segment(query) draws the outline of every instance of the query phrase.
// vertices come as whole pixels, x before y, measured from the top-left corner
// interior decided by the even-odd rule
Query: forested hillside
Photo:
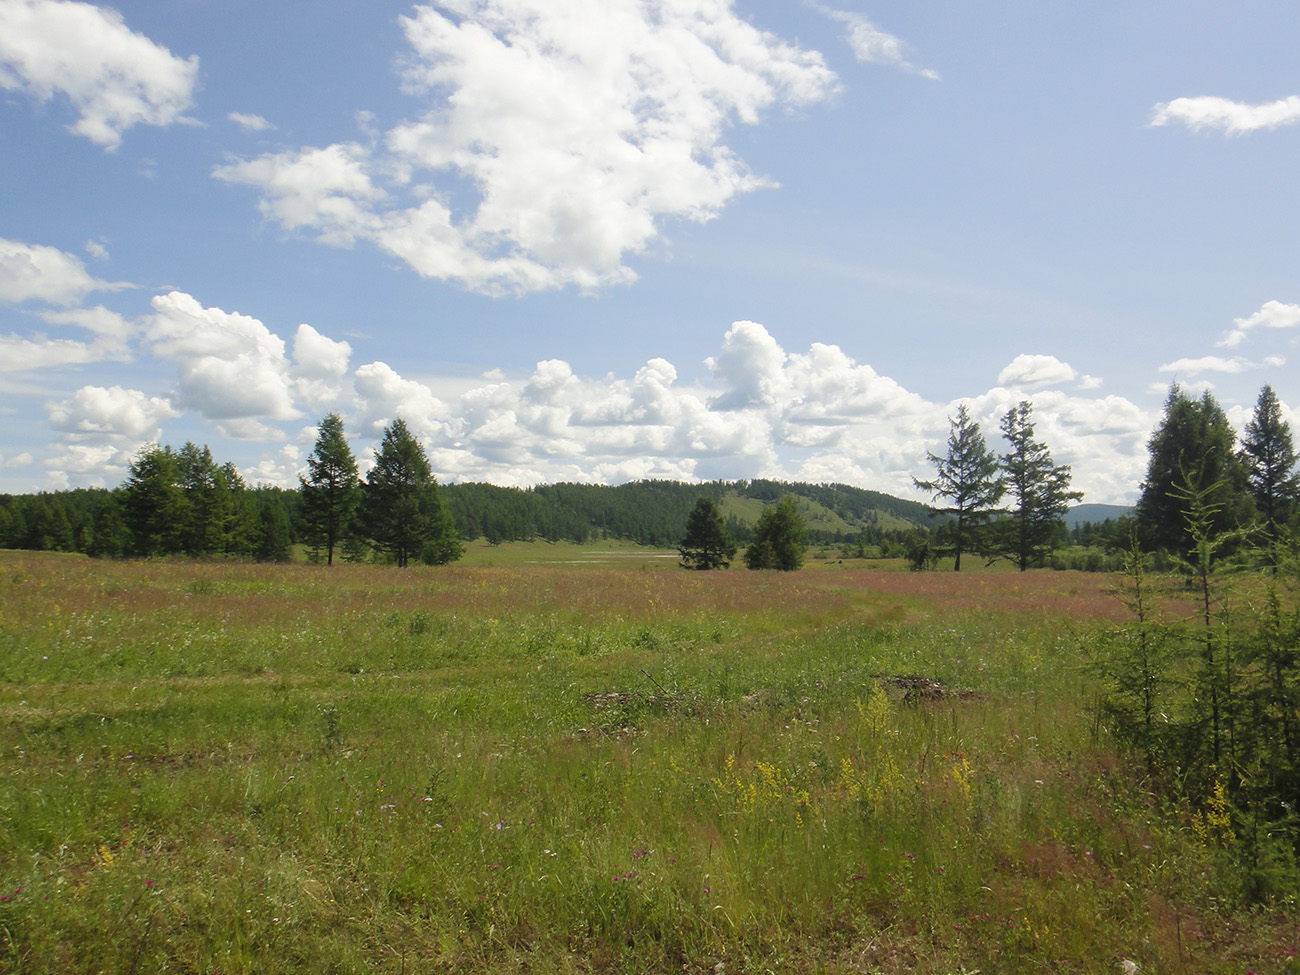
[[[811,544],[833,544],[851,540],[873,545],[898,540],[917,527],[931,528],[925,505],[845,485],[816,485],[765,480],[720,481],[701,484],[646,480],[614,486],[561,483],[522,489],[475,483],[439,485],[439,490],[454,518],[458,535],[468,540],[483,538],[492,543],[535,540],[587,542],[603,538],[628,540],[648,546],[673,547],[679,542],[690,511],[700,496],[711,497],[723,513],[729,530],[741,545],[749,541],[762,508],[787,493],[794,495],[806,521]],[[131,552],[125,488],[85,489],[29,495],[0,495],[0,547],[116,555]],[[301,541],[298,491],[240,487],[234,496],[246,502],[251,516],[235,520],[236,526],[246,523],[245,537],[213,551],[255,556],[261,547],[266,513],[287,521],[287,541]]]

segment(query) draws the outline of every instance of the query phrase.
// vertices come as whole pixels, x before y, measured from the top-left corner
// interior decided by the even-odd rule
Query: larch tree
[[[299,513],[307,540],[318,548],[324,549],[328,566],[332,566],[335,552],[352,534],[361,497],[361,488],[356,461],[345,437],[343,421],[337,413],[332,412],[320,421],[313,453],[307,458],[308,476],[300,478]]]
[[[728,568],[736,553],[737,547],[726,527],[721,512],[711,497],[701,496],[688,517],[685,534],[678,547],[682,568],[705,570]]]
[[[1009,530],[1004,540],[1004,551],[1022,572],[1034,565],[1041,565],[1062,531],[1062,518],[1072,502],[1082,498],[1082,492],[1070,490],[1071,467],[1055,465],[1048,446],[1034,438],[1033,407],[1029,401],[1022,401],[1002,418],[1000,428],[1011,449],[1000,458],[1005,484],[1012,501],[1007,523]]]
[[[950,418],[950,432],[946,457],[927,452],[928,459],[936,466],[936,478],[927,482],[913,478],[916,488],[929,492],[934,500],[944,499],[948,502],[946,506],[935,508],[934,514],[946,514],[952,517],[952,534],[954,553],[954,571],[960,571],[962,553],[980,548],[987,524],[998,511],[997,506],[1005,491],[997,457],[988,447],[978,424],[971,419],[967,406],[963,403],[958,409],[956,417]]]
[[[805,523],[792,495],[786,493],[776,504],[765,507],[756,525],[753,542],[747,547],[744,558],[748,569],[774,569],[782,571],[793,571],[802,567],[807,547]]]
[[[1249,522],[1252,504],[1247,489],[1247,470],[1235,447],[1236,435],[1225,413],[1208,389],[1199,399],[1192,399],[1176,384],[1171,385],[1162,418],[1148,443],[1150,461],[1135,512],[1145,546],[1178,554],[1188,554],[1193,549],[1187,526],[1185,490],[1212,490],[1206,501],[1214,510],[1213,523],[1206,529],[1223,534]]]
[[[1249,488],[1264,530],[1270,542],[1276,541],[1280,528],[1289,523],[1300,494],[1300,476],[1296,472],[1297,457],[1289,424],[1284,419],[1281,405],[1271,386],[1265,385],[1261,390],[1252,418],[1246,425],[1242,442],[1241,457],[1246,466]]]
[[[399,566],[406,567],[413,559],[432,564],[445,564],[459,558],[463,552],[451,514],[438,491],[425,450],[401,418],[397,418],[385,429],[380,448],[375,453],[375,464],[368,474],[362,494],[362,519],[371,543]]]

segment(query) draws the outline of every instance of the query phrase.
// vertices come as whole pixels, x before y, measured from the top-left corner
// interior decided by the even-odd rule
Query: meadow
[[[812,562],[801,572],[683,572],[661,554],[615,546],[541,546],[476,547],[462,563],[434,568],[96,561],[70,555],[0,552],[0,972],[242,972],[903,973],[1117,972],[1129,960],[1147,973],[1295,972],[1300,908],[1291,898],[1249,907],[1235,894],[1231,857],[1213,814],[1144,779],[1142,764],[1118,751],[1098,710],[1097,648],[1126,618],[1111,576],[1064,571],[909,573],[890,563]]]

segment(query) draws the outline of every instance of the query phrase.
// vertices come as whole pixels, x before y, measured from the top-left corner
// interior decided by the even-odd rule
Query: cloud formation
[[[117,11],[71,0],[0,0],[0,88],[24,92],[44,102],[59,93],[67,97],[80,117],[69,129],[110,150],[119,146],[124,131],[137,124],[165,126],[184,120],[183,113],[192,103],[198,70],[198,58],[181,59],[143,35],[131,31]]]
[[[1162,126],[1172,123],[1180,123],[1195,131],[1206,129],[1219,130],[1228,135],[1240,135],[1264,129],[1272,129],[1300,122],[1300,96],[1293,95],[1270,103],[1250,104],[1215,96],[1183,97],[1155,105],[1151,126]]]
[[[1256,363],[1239,356],[1228,358],[1217,356],[1205,356],[1196,358],[1186,357],[1158,366],[1161,372],[1192,376],[1197,376],[1207,373],[1237,374],[1266,367],[1279,367],[1285,364],[1285,359],[1280,356],[1268,356],[1261,362]]]
[[[189,294],[173,292],[155,297],[143,328],[143,352],[176,366],[176,389],[157,393],[95,384],[46,405],[50,428],[60,436],[44,460],[51,485],[121,482],[128,459],[170,420],[187,417],[209,422],[218,435],[262,445],[261,458],[242,467],[249,481],[294,485],[315,434],[303,421],[337,409],[344,417],[358,463],[366,469],[385,425],[400,415],[424,443],[440,478],[522,486],[557,481],[616,483],[636,478],[701,479],[755,477],[848,482],[905,497],[914,495],[912,476],[924,471],[926,451],[941,449],[956,403],[932,403],[830,344],[814,343],[804,352],[787,351],[762,324],[745,320],[729,326],[701,381],[683,382],[677,367],[662,357],[650,359],[628,376],[585,377],[560,358],[540,361],[528,375],[509,377],[496,372],[474,381],[411,377],[382,361],[351,365],[352,347],[301,323],[288,343],[256,318],[203,305]],[[1120,500],[1133,491],[1145,463],[1145,442],[1155,419],[1126,400],[1044,388],[1032,393],[1041,430],[1060,463],[1076,464],[1076,486],[1106,500]],[[1058,384],[1077,378],[1069,366],[1050,356],[1023,355],[1002,370],[997,387],[966,401],[994,441],[999,420],[1035,383]],[[111,337],[115,326],[107,317],[98,326]]]
[[[128,287],[125,283],[99,280],[90,275],[79,258],[53,247],[29,244],[0,238],[0,302],[18,304],[30,301],[66,306],[77,304],[89,293],[97,291],[113,291]]]
[[[1270,300],[1263,305],[1260,310],[1247,317],[1234,319],[1232,330],[1226,333],[1218,345],[1227,348],[1238,348],[1251,331],[1258,328],[1271,329],[1284,329],[1300,327],[1300,304],[1284,304],[1275,300]]]
[[[1023,389],[1031,389],[1070,382],[1078,378],[1078,373],[1070,366],[1052,356],[1021,354],[1002,370],[997,381],[1000,386],[1015,387]]]
[[[405,261],[422,276],[455,281],[475,291],[523,293],[573,285],[588,289],[635,279],[625,257],[642,252],[661,235],[665,220],[711,220],[735,195],[766,186],[722,140],[730,124],[757,124],[762,112],[776,105],[801,106],[826,98],[837,82],[819,54],[786,43],[737,17],[729,0],[628,0],[599,4],[556,3],[548,0],[451,0],[418,7],[401,23],[411,50],[404,62],[404,87],[430,104],[423,117],[392,127],[377,144],[346,143],[303,148],[225,164],[213,172],[218,179],[259,189],[261,212],[289,229],[313,232],[321,242],[341,247],[365,239]]]
[[[906,58],[906,45],[898,38],[882,30],[861,14],[831,9],[820,5],[820,10],[827,16],[844,24],[847,30],[847,40],[858,61],[892,67],[932,80],[940,80],[940,76],[935,70],[919,68]]]

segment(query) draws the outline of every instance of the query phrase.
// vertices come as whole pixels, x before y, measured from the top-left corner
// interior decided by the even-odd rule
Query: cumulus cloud
[[[151,303],[155,312],[146,330],[155,355],[175,362],[179,375],[178,395],[180,404],[208,418],[221,421],[288,420],[303,416],[293,401],[293,385],[284,342],[257,319],[215,308],[204,308],[194,297],[177,291],[155,297]],[[225,428],[237,436],[256,436],[260,427],[228,421]]]
[[[67,306],[77,304],[89,293],[97,291],[116,291],[130,286],[125,283],[100,280],[89,274],[83,262],[76,256],[49,246],[29,244],[0,238],[0,301],[15,304],[31,301]]]
[[[68,433],[106,435],[140,443],[159,438],[161,421],[180,415],[166,398],[148,396],[141,391],[119,387],[86,386],[77,390],[69,399],[49,405],[50,425],[56,430]]]
[[[709,220],[735,196],[765,185],[723,141],[731,123],[755,124],[766,108],[814,103],[835,90],[835,78],[819,54],[792,46],[736,17],[728,0],[630,0],[601,4],[531,0],[461,0],[419,7],[401,23],[411,50],[403,65],[406,90],[431,103],[425,116],[393,127],[372,144],[342,143],[229,162],[215,170],[216,178],[258,188],[262,212],[287,228],[313,232],[322,242],[342,247],[364,238],[401,259],[423,276],[455,281],[482,292],[524,292],[576,285],[585,289],[634,279],[625,257],[646,250],[668,219]]]
[[[287,343],[256,318],[205,306],[188,294],[175,292],[153,298],[153,315],[143,323],[145,350],[177,367],[176,390],[160,395],[108,385],[87,387],[47,404],[48,427],[60,437],[43,459],[50,485],[121,483],[128,460],[145,441],[163,438],[167,422],[184,414],[207,419],[221,437],[251,441],[257,460],[250,465],[234,455],[250,482],[294,485],[315,432],[299,423],[304,409],[341,411],[360,467],[367,468],[384,426],[400,415],[423,442],[439,478],[520,485],[560,481],[615,483],[634,478],[698,479],[759,477],[852,483],[904,497],[916,496],[911,477],[927,474],[926,451],[941,451],[956,404],[930,402],[833,345],[815,342],[804,351],[788,351],[762,324],[741,320],[726,330],[703,378],[684,382],[676,364],[653,357],[628,375],[583,376],[562,359],[541,360],[527,375],[508,376],[497,369],[476,379],[409,376],[383,361],[351,366],[352,348],[302,323]],[[1012,364],[1027,381],[1054,380],[1057,385],[1032,392],[1039,435],[1052,447],[1057,462],[1075,466],[1076,485],[1096,501],[1131,498],[1146,464],[1145,444],[1157,416],[1118,396],[1098,397],[1060,388],[1073,371],[1050,356],[1023,357]],[[1024,384],[1002,383],[966,400],[996,450],[999,419],[1026,394]],[[126,325],[109,317],[96,326],[110,336]]]
[[[1195,131],[1206,129],[1218,130],[1228,135],[1240,135],[1264,129],[1272,129],[1300,122],[1300,96],[1293,95],[1270,103],[1250,104],[1215,96],[1184,97],[1154,106],[1151,126],[1162,126],[1173,123],[1180,123]]]
[[[118,484],[125,478],[130,460],[144,444],[160,439],[163,421],[181,415],[166,398],[149,396],[141,391],[119,387],[84,386],[67,399],[46,404],[51,428],[63,434],[45,463],[51,483],[61,487],[76,483],[103,486]]]
[[[1235,319],[1232,328],[1217,345],[1227,348],[1236,348],[1246,339],[1250,331],[1257,328],[1274,329],[1284,329],[1300,327],[1300,304],[1284,304],[1275,300],[1270,300],[1263,305],[1260,310],[1247,317]]]
[[[1021,354],[1002,370],[997,381],[1000,386],[1015,387],[1022,389],[1031,389],[1071,382],[1078,378],[1078,373],[1067,364],[1050,355],[1039,355]]]
[[[125,131],[136,124],[165,126],[184,120],[183,112],[192,104],[198,69],[198,58],[181,59],[146,37],[130,30],[117,11],[71,0],[0,0],[0,88],[25,92],[44,102],[59,93],[67,97],[80,116],[70,130],[108,149],[117,148]]]
[[[906,57],[906,45],[898,38],[884,31],[858,13],[841,11],[819,6],[820,10],[827,16],[844,24],[847,31],[847,40],[858,61],[897,68],[931,80],[940,80],[939,74],[933,70],[920,68],[912,64]]]

